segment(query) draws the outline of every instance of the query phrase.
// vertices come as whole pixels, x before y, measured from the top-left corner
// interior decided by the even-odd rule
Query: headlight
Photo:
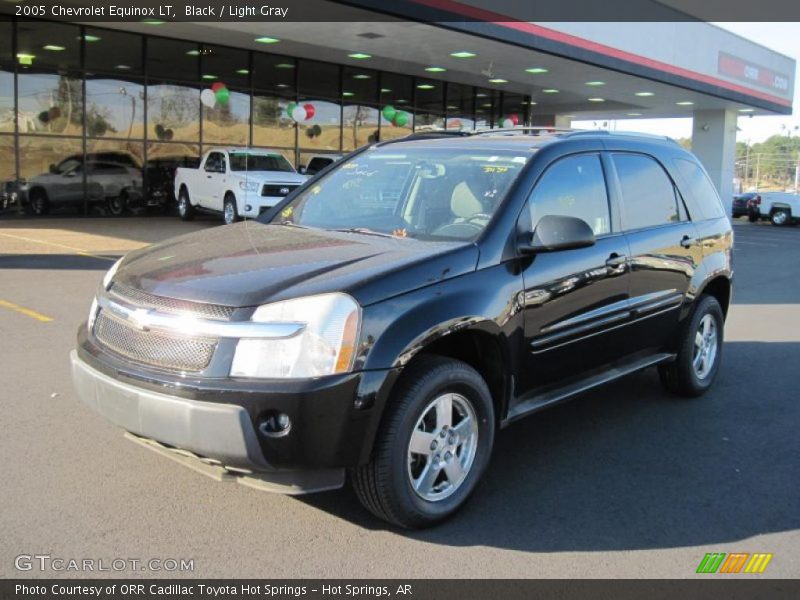
[[[104,276],[102,284],[104,289],[108,289],[111,283],[113,278],[117,271],[123,259],[121,258],[116,261]]]
[[[260,306],[255,312],[251,320],[258,322],[285,323],[301,323],[305,327],[292,337],[267,339],[243,339],[238,342],[230,372],[230,376],[265,378],[310,378],[346,372],[353,368],[360,323],[360,308],[354,299],[344,293],[331,293],[279,302]]]
[[[97,299],[98,298],[94,297],[91,304],[90,311],[87,322],[87,327],[90,332],[92,331],[97,314],[98,310],[98,304]]]
[[[239,186],[243,191],[252,192],[257,191],[258,187],[258,182],[252,181],[239,181]]]

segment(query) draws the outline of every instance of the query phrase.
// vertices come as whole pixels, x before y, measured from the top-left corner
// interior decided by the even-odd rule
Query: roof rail
[[[475,132],[473,135],[491,135],[495,134],[508,135],[517,134],[522,135],[527,133],[527,135],[539,135],[551,133],[572,133],[580,130],[548,126],[520,126],[522,127],[488,129]]]
[[[570,137],[582,135],[586,135],[601,134],[613,136],[617,135],[622,136],[638,137],[663,141],[666,140],[677,144],[677,141],[673,138],[669,136],[632,131],[621,131],[617,130],[613,131],[605,130],[572,130],[569,134]]]

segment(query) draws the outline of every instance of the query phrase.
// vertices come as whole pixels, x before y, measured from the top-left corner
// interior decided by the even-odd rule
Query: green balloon
[[[383,117],[388,121],[392,122],[397,114],[397,112],[393,106],[388,105],[383,108],[382,113]]]
[[[409,117],[407,113],[403,112],[398,112],[395,116],[393,123],[398,127],[403,127],[408,123]]]
[[[297,103],[293,102],[289,102],[286,107],[286,111],[287,115],[291,118],[292,117],[292,113],[297,106]]]
[[[217,102],[222,105],[227,104],[230,98],[230,92],[227,87],[222,87],[217,90],[215,94]]]

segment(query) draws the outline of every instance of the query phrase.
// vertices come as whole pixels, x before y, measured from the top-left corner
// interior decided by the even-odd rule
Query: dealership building
[[[46,176],[62,179],[52,187],[72,199],[79,210],[88,211],[97,200],[92,194],[92,180],[121,162],[147,195],[161,178],[154,166],[189,164],[210,147],[220,145],[272,148],[300,167],[313,155],[346,153],[368,143],[432,129],[471,130],[526,125],[570,126],[570,121],[680,117],[693,117],[692,145],[724,199],[732,194],[737,118],[749,115],[791,114],[796,64],[792,59],[705,22],[594,23],[542,23],[519,20],[510,1],[398,0],[394,5],[395,21],[370,11],[368,2],[318,2],[337,9],[338,22],[170,22],[155,19],[124,23],[74,23],[56,19],[23,19],[9,15],[0,19],[0,180],[8,188]]]

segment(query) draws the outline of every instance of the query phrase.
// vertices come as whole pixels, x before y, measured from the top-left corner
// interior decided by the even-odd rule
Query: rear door
[[[199,199],[199,203],[206,208],[218,211],[222,211],[223,207],[223,190],[225,182],[227,167],[227,161],[224,153],[220,152],[210,152],[203,166],[203,173],[198,183],[197,190],[191,190]]]
[[[630,249],[630,303],[633,323],[631,327],[630,350],[634,351],[661,347],[678,325],[679,309],[685,301],[692,277],[702,258],[702,247],[698,244],[695,227],[689,219],[685,205],[675,184],[659,161],[651,155],[631,152],[614,152],[610,155],[613,189],[620,205],[621,219]]]
[[[627,240],[614,224],[600,153],[591,152],[572,155],[558,159],[547,168],[535,186],[521,217],[520,231],[531,230],[544,215],[562,215],[580,218],[590,225],[596,235],[596,245],[585,248],[541,253],[521,259],[524,288],[523,308],[524,316],[526,369],[520,378],[520,394],[530,393],[552,382],[575,376],[613,360],[619,351],[628,317]]]

